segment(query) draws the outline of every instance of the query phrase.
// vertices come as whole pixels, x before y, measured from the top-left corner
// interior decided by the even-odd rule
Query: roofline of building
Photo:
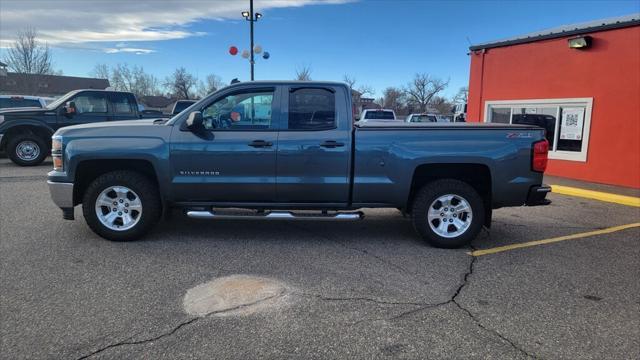
[[[525,35],[495,42],[473,45],[469,47],[469,50],[474,51],[521,44],[544,40],[560,38],[579,35],[594,32],[610,30],[636,26],[640,26],[640,13],[627,20],[617,21],[613,19],[606,23],[607,20],[601,21],[599,25],[595,25],[580,27],[580,25],[571,30],[560,29],[562,30],[550,29],[532,33],[536,35]],[[573,26],[568,26],[564,28],[569,28]],[[591,22],[592,24],[597,22]]]

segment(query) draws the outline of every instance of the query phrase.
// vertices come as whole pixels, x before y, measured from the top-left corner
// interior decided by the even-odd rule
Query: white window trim
[[[558,98],[554,99],[531,99],[521,100],[517,99],[511,100],[485,101],[484,114],[484,122],[489,122],[490,107],[518,107],[522,105],[530,106],[535,105],[540,105],[540,107],[547,107],[551,105],[560,107],[581,106],[585,106],[585,113],[583,133],[582,146],[581,152],[559,151],[555,149],[558,141],[554,141],[554,148],[549,153],[549,158],[553,159],[586,162],[587,158],[589,142],[593,98]],[[559,124],[561,120],[557,117],[555,134],[558,134]]]

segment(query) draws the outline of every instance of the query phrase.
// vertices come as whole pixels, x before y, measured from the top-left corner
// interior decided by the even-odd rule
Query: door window
[[[227,96],[214,102],[202,110],[203,119],[205,128],[209,130],[253,130],[268,129],[271,127],[272,119],[273,90],[268,91],[240,93]]]
[[[116,114],[134,114],[135,110],[134,111],[134,106],[131,101],[131,97],[127,94],[119,93],[115,93],[112,95],[113,107],[113,112]]]
[[[335,95],[331,90],[320,88],[302,88],[291,91],[289,97],[289,107],[288,130],[327,130],[336,128]]]
[[[77,114],[102,113],[107,113],[107,103],[105,95],[97,93],[93,93],[91,94],[82,94],[76,97],[72,100],[75,104]]]

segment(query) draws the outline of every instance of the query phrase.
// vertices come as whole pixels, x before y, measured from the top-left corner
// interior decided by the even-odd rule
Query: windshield
[[[74,90],[66,94],[47,105],[46,108],[49,110],[54,110],[67,101],[67,99],[74,95],[74,94],[78,92],[78,90]]]
[[[365,119],[380,120],[395,120],[395,118],[393,112],[389,111],[367,111],[365,114]]]

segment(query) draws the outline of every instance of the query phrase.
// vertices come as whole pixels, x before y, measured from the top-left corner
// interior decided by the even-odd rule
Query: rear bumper
[[[546,195],[552,191],[551,187],[544,184],[539,186],[533,186],[530,188],[526,203],[527,206],[533,206],[548,205],[552,202],[548,199],[546,199]]]

